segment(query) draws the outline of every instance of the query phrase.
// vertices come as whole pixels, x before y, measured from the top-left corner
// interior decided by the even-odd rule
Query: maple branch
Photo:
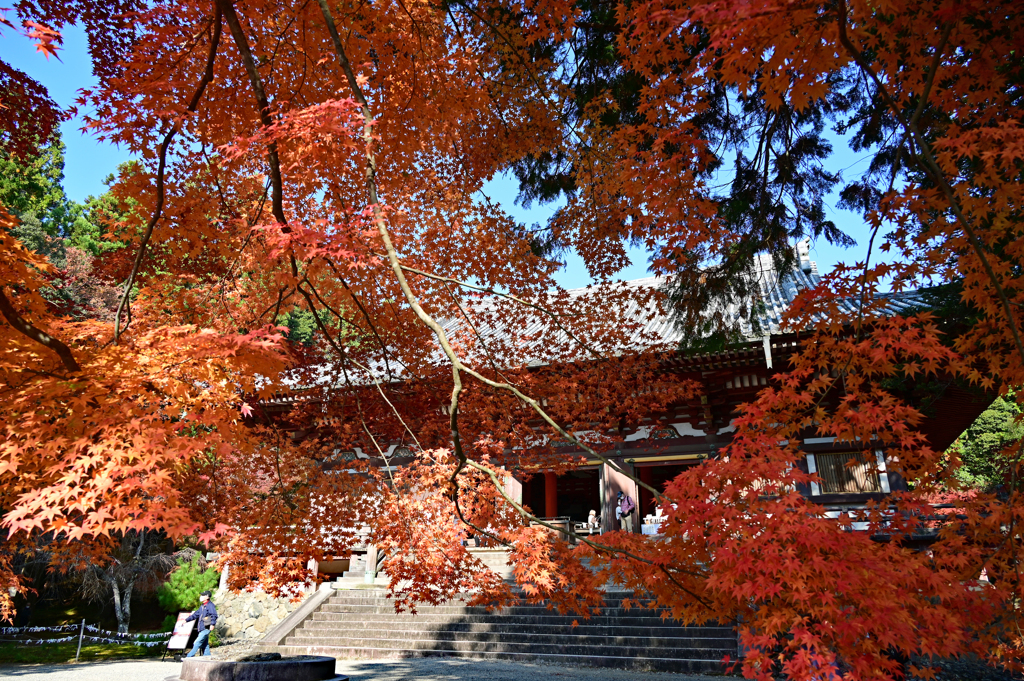
[[[456,294],[445,282],[444,285],[445,289],[458,309],[480,344],[483,349],[488,362],[496,375],[507,382],[511,383],[498,366],[492,353],[481,333],[479,331]]]
[[[546,422],[564,438],[576,444],[592,456],[649,491],[658,499],[662,498],[662,493],[622,468],[570,434],[548,415],[537,400],[527,396],[512,384],[491,380],[465,365],[451,346],[444,330],[438,322],[424,310],[409,284],[391,238],[380,204],[375,177],[376,163],[373,148],[372,126],[374,121],[371,109],[348,59],[326,0],[318,0],[329,32],[332,38],[338,60],[363,117],[363,140],[366,146],[367,163],[364,178],[373,218],[384,246],[391,268],[410,307],[423,324],[433,331],[443,351],[452,363],[454,372],[465,372],[492,388],[507,390],[532,408]]]
[[[223,13],[249,79],[258,107],[261,124],[265,128],[272,126],[273,122],[270,113],[270,105],[247,40],[231,0],[215,0]],[[283,208],[283,184],[276,140],[267,143],[267,158],[270,169],[269,175],[271,183],[272,213],[284,232],[288,232],[287,223]]]
[[[127,280],[115,314],[114,343],[118,343],[121,333],[121,315],[127,306],[128,319],[124,327],[126,331],[131,319],[129,297],[145,254],[146,248],[153,231],[161,216],[165,200],[165,185],[164,180],[167,153],[171,142],[180,129],[183,120],[180,116],[172,125],[171,130],[165,135],[158,152],[159,158],[156,179],[156,205],[140,241],[139,249],[134,260],[131,272]],[[213,31],[205,69],[198,86],[185,111],[195,113],[205,90],[214,77],[214,63],[221,33],[221,12],[218,7],[215,14]]]
[[[839,41],[858,65],[873,81],[880,95],[899,123],[913,138],[919,152],[912,155],[918,160],[924,171],[940,189],[946,198],[957,220],[962,227],[986,274],[996,291],[1004,311],[1018,353],[1024,360],[1024,345],[1009,298],[986,254],[987,249],[965,216],[953,190],[936,160],[930,146],[917,125],[917,111],[911,119],[907,120],[899,106],[863,55],[853,44],[847,32],[847,0],[839,0]],[[941,50],[938,50],[928,77],[927,92],[940,63]],[[944,48],[952,24],[947,23],[940,47]],[[923,108],[923,101],[918,104],[918,109]]]
[[[28,373],[37,376],[43,376],[60,380],[68,380],[68,376],[62,374],[58,374],[28,367],[22,367],[16,370],[20,373]],[[12,388],[4,385],[4,392],[16,392],[16,388]]]
[[[34,326],[23,318],[17,311],[6,296],[2,286],[0,286],[0,312],[13,328],[32,340],[51,350],[58,355],[66,370],[73,373],[81,371],[80,367],[67,345]]]
[[[261,196],[256,217],[252,220],[245,218],[246,225],[249,230],[236,256],[223,276],[211,287],[211,291],[203,300],[204,305],[214,289],[220,288],[223,301],[224,288],[223,284],[229,277],[233,275],[235,267],[239,262],[256,231],[252,229],[253,224],[260,221],[264,209],[269,188],[269,178]],[[215,174],[214,179],[221,205],[221,209],[234,218],[238,219],[238,212],[229,205],[224,196],[219,180]],[[202,152],[206,158],[205,145]],[[213,164],[207,157],[207,163]]]
[[[224,284],[229,277],[233,276],[235,267],[241,259],[255,232],[251,226],[236,256],[220,279],[210,287],[206,294],[201,302],[200,307],[204,306],[214,292],[219,290],[221,303],[225,308],[230,316],[234,319],[234,315],[229,311],[225,298],[225,288]]]
[[[377,440],[368,427],[365,421],[362,403],[357,394],[356,399],[360,422],[364,431],[377,451],[381,458],[385,463],[385,470],[391,483],[392,490],[401,502],[402,497],[401,490],[395,483],[394,477],[390,460],[388,456],[383,450]],[[406,514],[399,514],[402,523],[411,536],[413,529]],[[346,381],[348,379],[346,371]]]
[[[602,455],[567,431],[551,417],[547,413],[542,407],[539,401],[523,393],[515,386],[508,383],[501,383],[492,380],[465,366],[459,360],[458,364],[462,370],[486,384],[494,388],[504,389],[512,393],[523,402],[531,407],[548,425],[568,441],[572,442],[614,470],[627,477],[649,491],[658,499],[662,498],[664,494],[623,469],[618,464]]]
[[[310,295],[300,285],[296,287],[299,293],[304,297],[318,327],[332,347],[342,360],[352,362],[355,366],[363,371],[370,377],[384,401],[389,405],[396,417],[411,437],[418,449],[423,449],[415,435],[406,423],[397,409],[384,392],[374,372],[350,356],[337,343],[329,332],[321,319]],[[305,279],[303,280],[313,289],[312,283]]]
[[[551,318],[557,327],[565,333],[577,343],[599,359],[606,359],[606,357],[579,338],[560,323],[557,315],[544,307],[522,299],[516,296],[448,277],[427,272],[401,264],[402,269],[413,274],[440,281],[454,284],[458,286],[475,290],[508,299],[525,306],[535,309]]]
[[[342,358],[344,360],[351,361],[358,368],[369,374],[376,384],[377,380],[374,374],[366,367],[352,358],[341,348],[337,345],[329,335],[324,325],[321,324],[315,309],[310,310],[314,315],[321,331],[327,337],[330,344]],[[341,314],[324,301],[315,287],[309,280],[307,275],[303,280],[309,287],[311,291],[316,298],[324,307],[338,318],[342,322],[362,331],[360,327],[342,316]],[[397,410],[383,393],[378,384],[378,390],[380,390],[382,396],[392,409],[399,420],[405,426],[404,422]],[[385,364],[388,380],[393,382],[394,378],[387,360],[387,354],[385,349]],[[415,441],[416,439],[411,430],[406,425],[406,429]],[[299,288],[300,293],[305,293]],[[373,334],[377,335],[375,329]]]
[[[294,287],[289,290],[290,287],[286,285],[279,290],[276,302],[265,309],[257,318],[261,321],[265,315],[273,309],[274,313],[272,318],[275,323],[279,314],[281,305],[292,296],[295,291]],[[288,291],[288,295],[285,297],[285,291]]]
[[[308,272],[303,278],[303,282],[309,285],[310,290],[319,303],[327,310],[333,314],[341,323],[354,328],[360,332],[364,332],[360,326],[346,318],[325,301],[308,277]],[[391,376],[390,372],[388,372],[389,379]]]

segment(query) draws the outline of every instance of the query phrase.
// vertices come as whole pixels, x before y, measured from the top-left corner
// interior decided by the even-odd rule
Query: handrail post
[[[80,651],[81,649],[84,632],[85,619],[83,618],[82,623],[81,621],[80,635],[77,648],[75,662],[77,663],[79,660]]]

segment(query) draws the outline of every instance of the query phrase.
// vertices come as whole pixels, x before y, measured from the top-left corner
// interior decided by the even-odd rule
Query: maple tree
[[[132,596],[157,589],[168,572],[174,567],[175,561],[172,555],[165,553],[159,536],[153,537],[145,530],[141,532],[130,532],[116,537],[116,545],[110,557],[104,556],[103,565],[86,560],[84,564],[76,567],[81,576],[81,591],[86,598],[95,602],[112,601],[119,633],[127,633],[130,625]]]
[[[600,606],[600,585],[612,577],[685,622],[738,618],[748,676],[892,678],[900,656],[977,653],[994,662],[1019,665],[1022,646],[1014,603],[1022,596],[1019,451],[1004,451],[1007,493],[978,492],[936,521],[934,495],[958,487],[955,471],[918,431],[922,411],[886,383],[941,376],[1003,393],[1024,383],[1024,342],[1021,338],[1021,12],[1012,2],[926,2],[912,7],[841,1],[819,3],[648,0],[607,6],[567,0],[349,3],[216,0],[209,4],[66,3],[58,9],[20,2],[14,10],[51,53],[60,27],[79,20],[88,27],[99,86],[81,97],[94,108],[85,126],[142,159],[110,188],[120,208],[104,236],[130,246],[92,262],[97,276],[123,291],[112,314],[69,316],[42,295],[59,276],[53,265],[12,237],[17,219],[0,212],[1,506],[8,533],[0,566],[36,533],[100,546],[113,535],[151,530],[224,545],[236,587],[260,580],[270,588],[305,577],[305,559],[345,553],[363,524],[386,554],[402,607],[473,591],[475,601],[500,604],[519,597],[462,546],[467,530],[507,546],[524,597],[582,611]],[[690,340],[726,343],[758,313],[750,299],[750,257],[768,252],[783,268],[794,236],[845,237],[823,216],[822,196],[840,181],[823,132],[828,120],[871,160],[868,171],[842,189],[845,203],[863,212],[872,230],[864,261],[839,268],[798,298],[787,324],[805,335],[791,365],[737,415],[732,442],[655,493],[670,510],[663,540],[615,532],[571,546],[523,519],[536,517],[503,491],[505,472],[567,471],[581,464],[539,436],[572,440],[598,461],[622,428],[702,390],[658,369],[665,352],[628,311],[666,303],[664,293],[610,284],[571,297],[556,287],[553,248],[574,247],[597,277],[611,277],[626,261],[624,243],[641,242],[654,253],[653,269],[673,276],[671,301]],[[852,517],[832,518],[795,488],[811,482],[796,444],[809,431],[871,452],[880,442],[890,466],[915,485]],[[482,193],[487,179],[515,170],[529,199],[566,198],[542,233],[523,228]],[[929,283],[954,285],[961,316],[887,315],[885,288],[900,292]],[[395,440],[409,445],[413,461],[394,470],[331,460],[338,448],[384,449]],[[24,117],[46,94],[5,65],[2,103]],[[19,124],[0,129],[11,154],[32,148],[48,135]],[[294,313],[316,328],[306,343],[288,339],[276,323]],[[273,411],[274,400],[300,387],[304,397],[285,415]],[[735,178],[726,194],[714,187],[732,152]],[[938,532],[926,552],[907,544],[925,529]]]

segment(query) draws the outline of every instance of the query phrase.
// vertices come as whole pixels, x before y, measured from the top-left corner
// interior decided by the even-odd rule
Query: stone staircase
[[[420,607],[418,614],[396,614],[392,603],[381,590],[335,591],[271,649],[282,654],[324,654],[342,658],[371,658],[445,656],[521,661],[545,661],[568,664],[693,673],[723,673],[723,657],[737,658],[737,641],[733,626],[684,627],[662,618],[656,613],[635,607],[627,611],[621,605],[626,592],[609,592],[602,613],[588,620],[572,615],[563,616],[542,606],[517,606],[489,614],[483,607],[467,607],[458,603]]]

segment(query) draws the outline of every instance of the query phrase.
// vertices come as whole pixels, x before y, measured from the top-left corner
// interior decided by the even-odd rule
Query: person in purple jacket
[[[618,508],[620,512],[619,516],[621,529],[627,532],[633,532],[633,525],[632,514],[636,507],[634,502],[629,495],[625,495],[621,490],[618,494]]]
[[[203,591],[200,595],[201,606],[188,617],[186,621],[198,620],[199,632],[192,649],[186,657],[193,657],[198,653],[204,656],[211,656],[211,650],[209,644],[209,638],[218,618],[218,614],[215,605],[210,601],[211,591]]]

